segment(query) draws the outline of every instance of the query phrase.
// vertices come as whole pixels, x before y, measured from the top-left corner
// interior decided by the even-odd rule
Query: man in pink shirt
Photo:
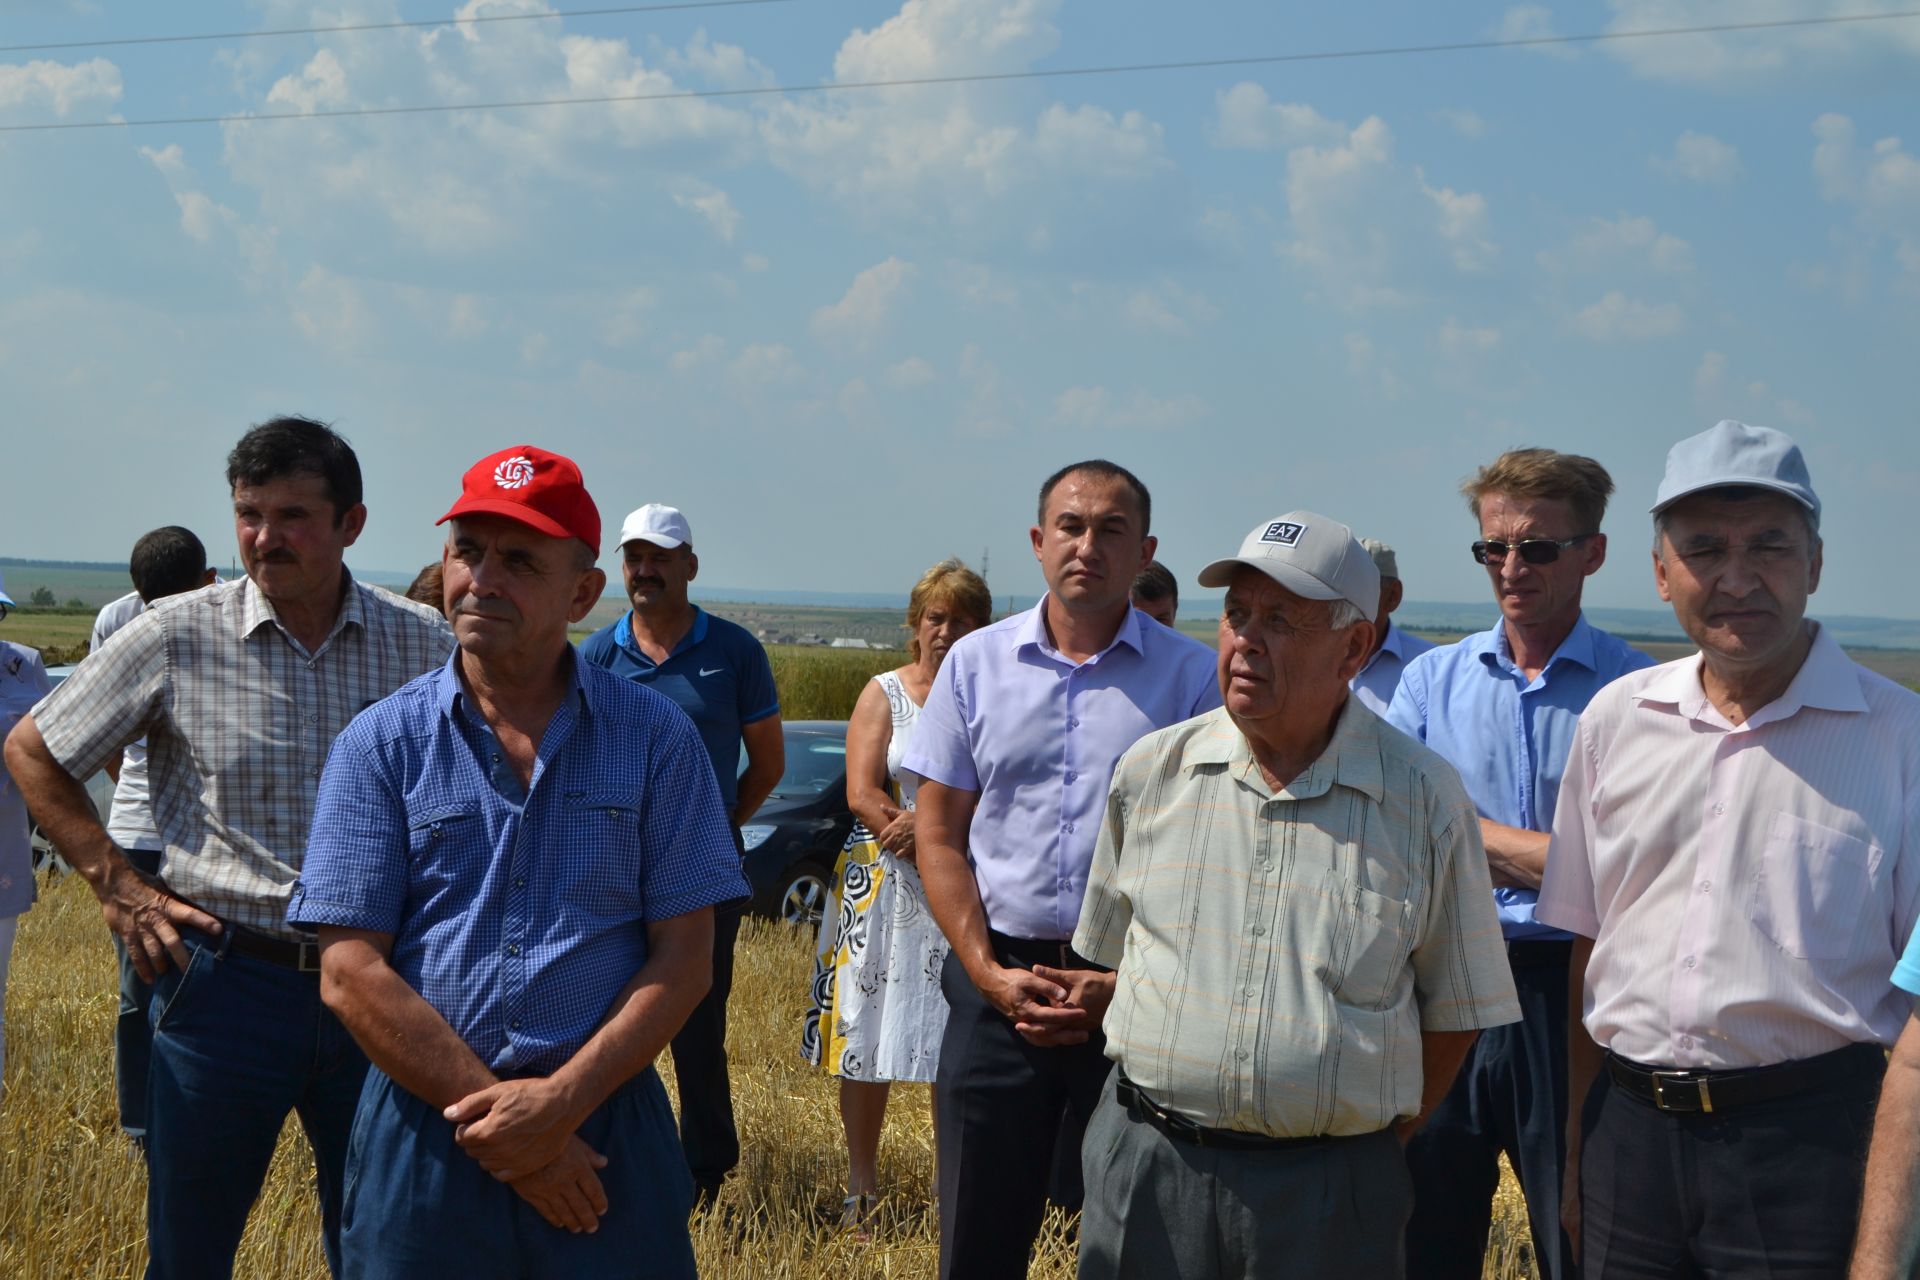
[[[1537,918],[1576,933],[1569,978],[1586,1030],[1570,1029],[1567,1219],[1589,1277],[1844,1274],[1872,1116],[1890,1045],[1910,1003],[1887,979],[1920,911],[1920,697],[1854,664],[1805,609],[1821,571],[1820,507],[1798,446],[1778,431],[1728,421],[1673,446],[1655,504],[1654,581],[1700,654],[1624,677],[1600,692],[1582,715],[1560,796]]]

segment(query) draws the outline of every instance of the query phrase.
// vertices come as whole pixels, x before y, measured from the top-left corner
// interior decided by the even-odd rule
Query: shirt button
[[[518,956],[520,949],[517,944],[506,944],[505,950],[507,955],[512,956]]]
[[[1711,886],[1710,880],[1703,880],[1699,886],[1700,892],[1705,893],[1710,892]]]
[[[1066,772],[1064,780],[1069,784],[1073,783],[1076,779],[1077,773],[1071,770]]]
[[[1690,970],[1694,968],[1696,964],[1695,956],[1688,956],[1683,961],[1683,967]]]
[[[515,878],[512,883],[514,888],[521,888],[525,887],[526,882],[524,878]]]
[[[1073,823],[1069,822],[1063,824],[1062,829],[1066,834],[1071,834],[1075,831],[1075,827]]]
[[[1069,717],[1066,723],[1068,728],[1071,729],[1079,727],[1079,720],[1074,717]]]
[[[1257,996],[1257,988],[1249,986],[1243,989],[1244,996],[1251,998]]]
[[[1241,1049],[1237,1049],[1234,1053],[1235,1060],[1244,1062],[1248,1060],[1250,1056],[1249,1050]]]
[[[1265,926],[1261,925],[1256,925],[1252,927],[1251,932],[1254,936],[1263,936],[1266,931]]]
[[[522,1020],[516,1019],[510,1022],[510,1029],[515,1031],[522,1029]]]
[[[1722,816],[1725,812],[1725,804],[1722,802],[1716,802],[1712,810],[1716,816]]]
[[[1695,1045],[1693,1038],[1689,1036],[1681,1036],[1678,1041],[1679,1048],[1688,1049],[1692,1049]]]

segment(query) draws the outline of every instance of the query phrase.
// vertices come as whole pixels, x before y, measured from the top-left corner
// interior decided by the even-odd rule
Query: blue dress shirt
[[[1110,646],[1078,665],[1055,648],[1044,624],[1045,596],[1038,606],[961,637],[944,659],[916,723],[902,768],[932,781],[978,794],[967,849],[990,928],[1016,938],[1066,940],[1075,932],[1115,764],[1140,737],[1221,706],[1215,652],[1130,608]]]
[[[469,702],[454,666],[450,664],[419,677],[356,717],[335,742],[323,773],[307,855],[287,913],[295,927],[338,926],[394,935],[390,963],[444,1018],[490,1069],[506,1075],[551,1074],[583,1047],[648,956],[646,925],[744,896],[748,890],[706,753],[688,718],[662,696],[575,659],[573,692],[556,711],[539,744],[529,786],[522,786],[483,715]]]
[[[1543,833],[1549,831],[1580,713],[1599,690],[1623,674],[1654,665],[1654,659],[1590,625],[1582,615],[1536,679],[1531,680],[1514,664],[1503,621],[1488,630],[1420,655],[1407,665],[1386,717],[1390,723],[1429,746],[1455,767],[1481,816],[1501,824]],[[1537,890],[1497,887],[1495,895],[1503,932],[1508,939],[1568,939],[1571,935],[1533,920]]]
[[[1436,647],[1436,643],[1410,634],[1389,622],[1386,638],[1367,664],[1350,682],[1350,689],[1361,703],[1381,717],[1385,717],[1407,663],[1419,655]]]
[[[631,681],[646,684],[676,703],[692,720],[710,756],[724,807],[731,813],[737,801],[738,778],[741,768],[742,727],[780,712],[777,687],[763,646],[745,628],[696,608],[693,626],[662,663],[656,664],[641,651],[633,636],[630,611],[584,639],[580,651],[587,661]]]

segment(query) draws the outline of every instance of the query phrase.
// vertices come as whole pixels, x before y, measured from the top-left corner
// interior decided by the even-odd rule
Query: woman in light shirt
[[[878,1193],[878,1146],[891,1082],[933,1082],[947,1011],[939,979],[948,944],[932,917],[915,864],[914,777],[900,771],[915,717],[949,648],[959,637],[991,621],[991,595],[982,579],[955,558],[931,567],[913,589],[907,610],[910,664],[875,677],[863,690],[850,719],[847,744],[848,802],[857,820],[836,868],[834,899],[824,911],[802,1053],[840,1079],[840,1106],[850,1162],[842,1221],[863,1236]]]

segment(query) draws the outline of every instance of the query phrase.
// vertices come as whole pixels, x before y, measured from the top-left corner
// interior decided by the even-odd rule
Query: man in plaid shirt
[[[229,455],[227,471],[245,577],[155,602],[21,722],[6,742],[6,763],[43,827],[92,888],[142,978],[155,982],[149,1084],[148,1277],[227,1277],[288,1111],[296,1111],[314,1149],[328,1260],[335,1270],[348,1134],[366,1067],[365,1057],[321,1000],[317,946],[284,918],[304,854],[320,775],[334,738],[357,712],[445,660],[453,638],[437,612],[353,580],[342,560],[366,521],[358,460],[345,441],[317,421],[282,417],[252,428]],[[139,872],[100,824],[80,782],[145,736],[154,816],[165,847],[165,878]]]
[[[453,660],[366,712],[338,740],[323,777],[311,846],[287,918],[319,929],[325,998],[373,1060],[355,1126],[342,1232],[345,1268],[352,1277],[695,1276],[686,1219],[694,1188],[653,1061],[709,989],[716,905],[748,892],[708,755],[690,719],[667,698],[577,657],[566,632],[600,599],[599,515],[571,460],[522,444],[480,460],[448,516],[444,587],[460,650]]]

